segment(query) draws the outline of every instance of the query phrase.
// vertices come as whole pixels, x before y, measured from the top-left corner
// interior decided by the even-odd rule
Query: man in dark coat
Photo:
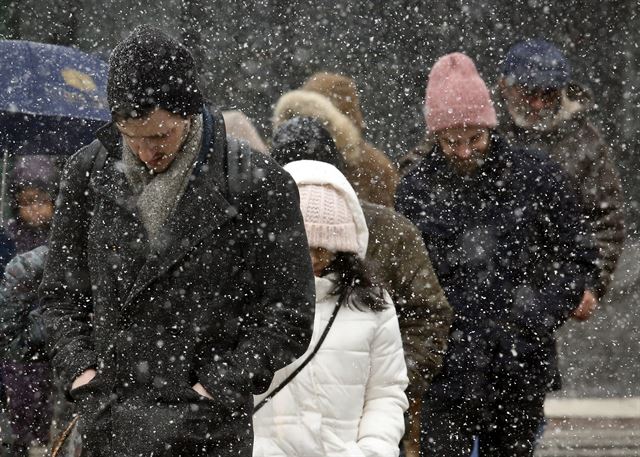
[[[486,87],[470,58],[458,52],[441,58],[434,66],[429,77],[425,111],[429,130],[435,135],[436,144],[429,155],[401,181],[396,200],[398,209],[420,228],[445,293],[456,313],[442,372],[434,379],[424,399],[422,450],[425,456],[470,456],[474,436],[479,436],[480,454],[499,457],[532,456],[535,436],[542,416],[545,393],[554,386],[557,374],[554,332],[579,304],[582,291],[594,278],[594,250],[581,227],[578,207],[559,170],[541,155],[525,150],[514,150],[494,132],[496,115]]]
[[[593,289],[585,291],[582,302],[573,315],[576,319],[585,320],[591,316],[598,302],[607,291],[623,247],[625,234],[622,185],[611,151],[598,128],[589,120],[589,112],[592,107],[591,97],[588,91],[571,81],[571,68],[565,54],[545,40],[533,39],[515,44],[508,52],[502,64],[502,76],[498,84],[504,104],[500,131],[513,146],[539,149],[549,154],[566,172],[583,208],[582,218],[595,236],[598,249],[599,280],[595,283]]]
[[[252,456],[252,397],[268,388],[274,372],[303,354],[310,339],[314,302],[314,280],[295,184],[275,162],[231,140],[228,144],[222,115],[205,107],[197,86],[194,60],[186,48],[157,29],[142,25],[114,49],[110,59],[108,98],[114,122],[98,132],[98,140],[71,157],[65,168],[49,243],[49,255],[41,288],[46,328],[51,345],[51,360],[80,414],[79,431],[83,439],[82,456],[235,456]]]

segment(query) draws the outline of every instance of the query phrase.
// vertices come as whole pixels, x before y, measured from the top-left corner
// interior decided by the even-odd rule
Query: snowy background
[[[635,0],[607,1],[474,0],[462,1],[351,1],[319,0],[304,2],[285,0],[246,1],[182,0],[135,1],[131,0],[0,0],[0,32],[1,36],[75,46],[107,59],[111,48],[137,25],[149,22],[182,39],[194,52],[201,67],[202,83],[207,97],[223,108],[238,108],[254,118],[264,136],[269,138],[271,106],[282,93],[299,86],[306,77],[319,69],[347,73],[357,80],[367,124],[367,137],[392,157],[400,156],[419,140],[425,130],[421,111],[427,73],[439,55],[459,49],[473,57],[487,83],[495,84],[498,63],[514,40],[537,36],[552,40],[567,53],[574,68],[574,79],[592,89],[598,106],[594,116],[611,144],[622,173],[627,200],[629,238],[614,288],[598,315],[586,324],[571,322],[563,329],[560,344],[565,387],[560,396],[640,396],[640,309],[640,244],[638,231],[640,191],[638,147],[640,109],[638,47],[640,36],[640,7]]]

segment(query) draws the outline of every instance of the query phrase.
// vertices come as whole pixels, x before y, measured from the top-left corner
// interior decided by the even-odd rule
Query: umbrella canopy
[[[92,141],[96,129],[110,119],[106,98],[107,64],[98,58],[72,48],[25,41],[0,40],[0,149],[23,154],[71,154],[81,146]]]

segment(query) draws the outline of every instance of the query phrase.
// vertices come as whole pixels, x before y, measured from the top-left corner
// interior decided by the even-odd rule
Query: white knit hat
[[[290,162],[284,167],[291,175],[299,188],[300,198],[300,206],[310,247],[320,247],[333,252],[349,252],[357,254],[361,258],[365,258],[368,240],[368,231],[362,210],[355,192],[342,173],[336,168],[328,163],[308,160]]]

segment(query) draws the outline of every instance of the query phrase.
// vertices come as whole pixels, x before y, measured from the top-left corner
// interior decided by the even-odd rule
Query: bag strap
[[[241,194],[249,187],[249,180],[251,176],[252,149],[246,143],[233,138],[227,137],[227,144],[226,176],[227,180],[227,196],[229,203],[238,209]]]
[[[338,312],[341,307],[339,302],[335,307],[329,320],[322,334],[313,350],[301,364],[283,381],[254,407],[253,414],[257,413],[260,409],[278,393],[298,375],[313,358],[317,353],[328,334],[337,316]]]

